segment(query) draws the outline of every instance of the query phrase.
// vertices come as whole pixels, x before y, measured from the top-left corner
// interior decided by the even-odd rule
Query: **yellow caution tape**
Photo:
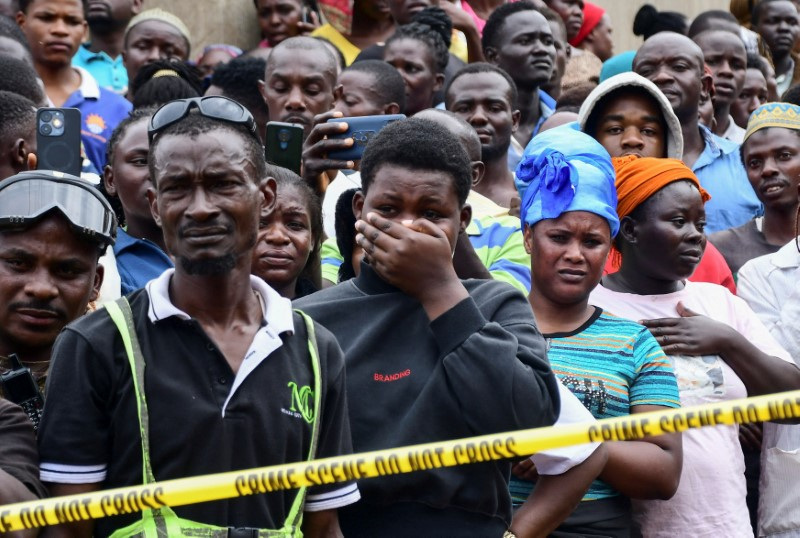
[[[0,506],[0,533],[68,522],[125,514],[166,505],[177,506],[310,486],[495,460],[520,457],[545,450],[598,441],[636,440],[645,437],[716,425],[800,418],[800,390],[681,409],[652,412],[600,420],[595,422],[517,431],[442,442],[438,442],[302,462],[158,482],[150,485],[127,487],[37,501]]]

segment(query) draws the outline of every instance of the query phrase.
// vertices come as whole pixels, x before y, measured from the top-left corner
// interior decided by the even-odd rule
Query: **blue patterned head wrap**
[[[568,211],[586,211],[607,219],[612,238],[618,233],[619,221],[617,214],[617,197],[615,185],[615,172],[608,152],[593,138],[577,130],[574,125],[565,125],[544,132],[534,137],[525,149],[522,160],[516,170],[515,183],[521,198],[521,220],[531,227],[542,219],[553,219]]]

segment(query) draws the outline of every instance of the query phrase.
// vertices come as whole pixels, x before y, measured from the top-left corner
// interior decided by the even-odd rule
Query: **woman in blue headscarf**
[[[554,372],[562,382],[597,419],[679,407],[678,391],[672,367],[657,342],[644,326],[613,315],[589,304],[589,295],[599,282],[613,239],[619,229],[614,169],[607,151],[592,138],[567,126],[550,130],[535,137],[528,146],[516,173],[516,185],[519,192],[526,250],[531,254],[532,287],[529,297],[538,325],[548,342],[548,355]],[[681,435],[673,434],[633,441],[607,443],[608,462],[577,508],[552,536],[630,536],[630,498],[669,499],[677,489],[682,461]],[[514,477],[511,487],[515,500],[533,499],[535,485]],[[528,501],[516,512],[514,529],[523,537],[526,517],[534,521],[534,503]]]

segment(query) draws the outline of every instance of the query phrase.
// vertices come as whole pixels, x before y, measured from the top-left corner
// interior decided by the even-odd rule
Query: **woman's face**
[[[706,217],[703,201],[697,188],[690,181],[677,181],[669,184],[646,200],[635,212],[642,217],[623,223],[621,228],[624,240],[631,244],[630,253],[626,249],[623,261],[623,268],[631,254],[636,257],[638,269],[645,276],[653,279],[672,281],[684,280],[691,276],[699,263],[706,245],[706,237],[704,232]]]
[[[258,239],[252,263],[252,273],[263,279],[285,297],[292,298],[298,277],[304,268],[315,246],[314,244],[309,211],[305,198],[298,190],[290,185],[280,185],[274,211],[260,220]]]
[[[104,177],[106,191],[111,195],[119,197],[127,222],[136,221],[140,223],[147,223],[154,222],[147,196],[147,190],[152,187],[147,163],[148,159],[149,147],[147,132],[148,118],[144,118],[128,126],[123,135],[118,141],[111,160],[105,168]]]
[[[406,115],[410,116],[422,110],[433,107],[433,94],[441,89],[444,78],[443,74],[437,74],[433,54],[425,44],[415,39],[397,39],[384,48],[384,60],[396,68],[404,80],[406,87]]]
[[[298,25],[302,16],[302,3],[297,0],[257,0],[256,4],[258,20],[262,37],[266,39],[270,47],[274,47],[286,39],[298,35]]]
[[[611,245],[610,230],[607,220],[593,213],[582,211],[572,211],[564,213],[556,219],[545,219],[535,224],[532,228],[526,226],[524,234],[525,247],[531,258],[532,294],[539,294],[555,304],[571,305],[588,300],[589,295],[600,280]]]

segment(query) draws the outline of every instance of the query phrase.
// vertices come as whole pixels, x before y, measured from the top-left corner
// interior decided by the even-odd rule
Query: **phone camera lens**
[[[281,129],[278,134],[278,138],[280,142],[287,142],[289,141],[291,137],[291,133],[286,129]]]
[[[47,122],[51,121],[52,117],[52,113],[46,111],[41,113],[40,118],[43,122]]]
[[[46,136],[51,134],[52,132],[52,126],[49,124],[45,124],[41,125],[40,130],[41,134],[45,135]]]

